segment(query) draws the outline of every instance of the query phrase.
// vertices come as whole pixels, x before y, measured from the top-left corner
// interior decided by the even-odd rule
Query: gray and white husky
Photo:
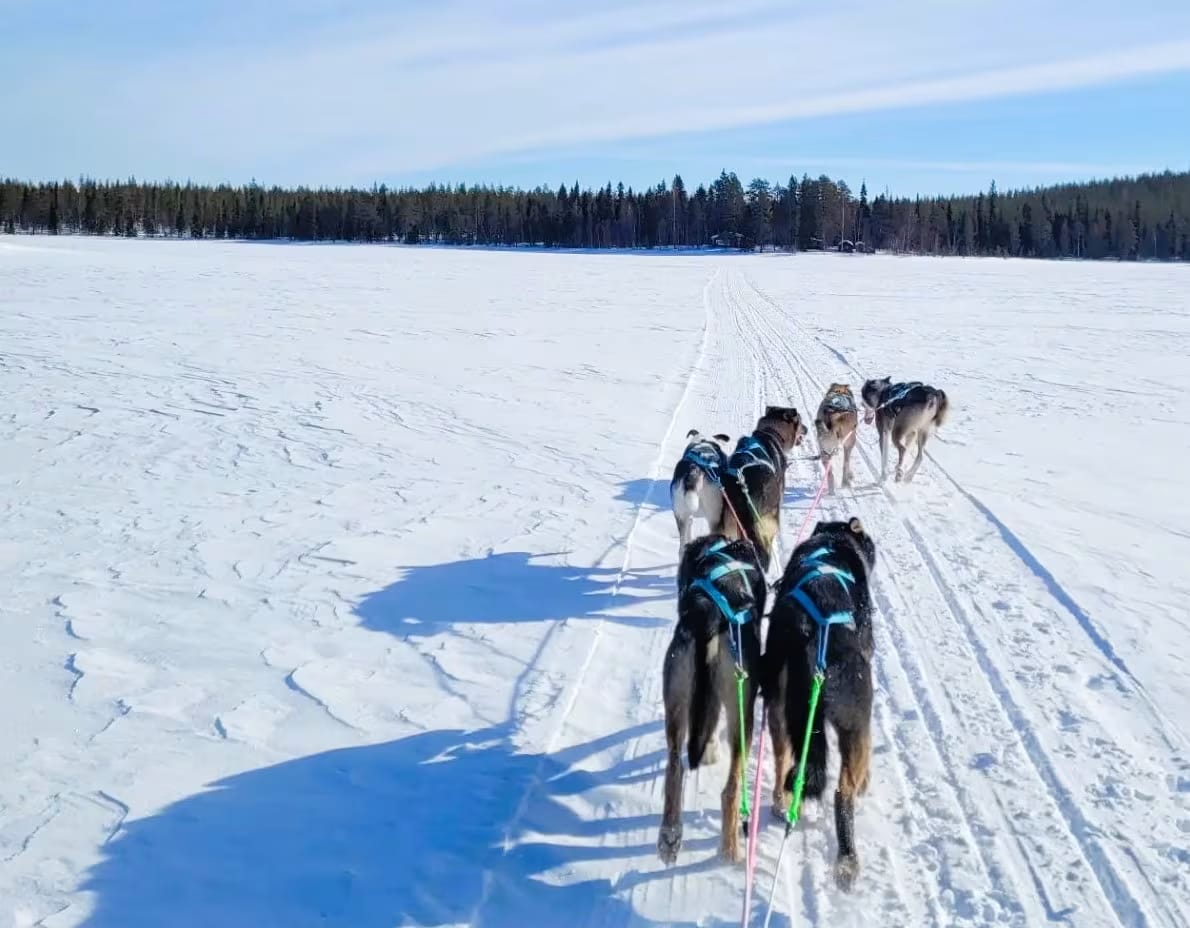
[[[864,409],[864,423],[870,423],[875,420],[881,452],[881,482],[887,478],[887,462],[889,437],[895,444],[899,453],[894,480],[908,482],[912,480],[921,462],[926,442],[931,432],[944,424],[949,408],[947,395],[943,390],[918,382],[892,383],[889,377],[865,381],[861,393]],[[907,473],[903,468],[906,450],[916,443],[916,458]]]
[[[724,434],[715,434],[709,438],[703,437],[697,429],[691,429],[687,435],[689,441],[682,457],[676,464],[670,486],[672,508],[677,525],[679,536],[678,563],[680,563],[686,547],[692,539],[692,522],[697,517],[705,518],[709,527],[719,526],[724,503],[721,485],[722,474],[727,464],[726,446],[730,444],[731,438]]]

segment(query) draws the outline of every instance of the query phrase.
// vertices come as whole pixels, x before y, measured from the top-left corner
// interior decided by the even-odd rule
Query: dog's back
[[[707,535],[689,544],[678,567],[678,623],[667,659],[666,691],[690,707],[688,761],[691,770],[698,767],[714,728],[724,680],[729,681],[733,664],[726,636],[730,632],[728,613],[746,618],[738,629],[742,650],[739,657],[750,673],[760,660],[758,625],[765,606],[767,586],[750,544],[743,540],[730,541],[721,535]],[[715,576],[724,565],[742,565],[743,570],[733,569]],[[681,692],[669,692],[672,685]]]
[[[728,462],[724,484],[724,492],[731,504],[730,516],[726,511],[717,530],[731,538],[748,537],[767,561],[771,553],[773,541],[779,528],[779,517],[789,452],[804,439],[806,428],[796,408],[769,405],[752,434],[740,438]],[[742,525],[733,524],[735,519],[742,520]]]
[[[725,710],[730,759],[722,800],[721,855],[734,862],[739,856],[739,810],[736,802],[742,778],[742,743],[750,743],[753,712],[760,661],[759,625],[767,594],[767,585],[750,543],[713,534],[689,543],[678,565],[678,620],[665,656],[663,675],[666,749],[665,800],[657,847],[663,863],[674,863],[681,843],[683,776],[680,752],[685,745],[689,770],[714,761],[708,751]],[[743,688],[737,693],[735,674],[737,660],[744,671]]]
[[[770,618],[764,658],[764,698],[771,707],[770,725],[776,770],[775,807],[788,801],[794,780],[793,758],[809,732],[809,748],[805,757],[805,797],[820,798],[825,787],[828,747],[826,721],[836,730],[841,759],[835,814],[839,854],[835,875],[841,887],[849,889],[859,868],[854,841],[854,798],[867,789],[871,747],[870,727],[874,696],[872,667],[873,643],[869,574],[875,562],[875,547],[857,518],[844,522],[819,522],[811,536],[795,548],[779,587]],[[815,676],[820,670],[820,660],[824,665],[817,720],[810,719],[809,709]]]
[[[851,653],[857,651],[865,658],[870,658],[873,648],[868,562],[863,547],[871,539],[847,536],[859,536],[846,522],[828,523],[820,522],[813,533],[794,550],[778,588],[770,620],[766,654],[771,650],[775,658],[797,663],[808,677],[815,670],[818,623],[804,604],[807,597],[822,616],[848,614],[849,622],[831,625],[828,639],[827,664],[832,667],[844,665]],[[839,570],[847,573],[847,583],[837,579]],[[804,598],[792,594],[796,587],[802,591]]]
[[[692,522],[701,515],[713,530],[720,522],[723,506],[720,485],[729,459],[720,443],[728,441],[728,435],[717,434],[708,440],[692,428],[687,437],[692,438],[674,469],[670,485],[671,503],[679,534],[679,560],[689,543],[693,533]]]
[[[820,443],[826,438],[832,438],[836,443],[842,441],[845,437],[854,432],[858,424],[858,410],[850,386],[846,384],[833,383],[819,406],[815,422],[816,429]]]

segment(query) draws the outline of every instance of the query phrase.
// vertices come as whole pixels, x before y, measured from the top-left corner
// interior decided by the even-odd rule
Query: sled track
[[[1029,623],[1011,639],[1007,665],[980,630],[999,627],[973,593],[983,587],[984,573],[958,557],[939,556],[924,531],[887,486],[872,497],[854,491],[825,505],[837,518],[854,510],[870,524],[880,549],[875,591],[879,613],[877,674],[880,688],[888,697],[900,677],[909,681],[915,706],[892,703],[893,710],[920,711],[952,795],[964,812],[963,832],[975,838],[983,866],[984,894],[996,886],[995,901],[1014,922],[1063,919],[1099,895],[1115,918],[1098,924],[1185,924],[1186,914],[1173,889],[1185,886],[1185,876],[1177,873],[1178,836],[1151,798],[1165,791],[1164,767],[1143,761],[1153,742],[1121,745],[1089,717],[1080,719],[1074,734],[1042,724],[1021,706],[1019,686],[1045,686],[1054,679],[1035,672],[1046,652],[1067,647],[1049,628],[1060,627],[1069,606]],[[828,378],[816,376],[806,357],[816,343],[824,348],[814,367],[829,370],[845,356],[806,332],[738,273],[731,282],[758,338],[781,357],[772,370],[788,372],[786,384],[812,418]],[[1092,783],[1084,800],[1058,771],[1053,750],[1074,763],[1107,755],[1125,768],[1117,779],[1124,784],[1145,784],[1115,796],[1105,821],[1096,822],[1092,809],[1106,806]],[[985,737],[992,751],[963,763],[951,746],[963,731]],[[1167,722],[1137,686],[1162,747],[1176,747]],[[945,502],[950,509],[966,500],[986,522],[987,513],[949,474],[941,473],[953,490]],[[875,478],[880,470],[862,433],[853,460]],[[987,789],[966,772],[981,768],[992,775],[1000,767],[1010,771]],[[924,786],[899,756],[901,781],[917,786],[916,805]],[[1146,846],[1157,836],[1173,850],[1164,862]],[[931,487],[932,456],[911,487]],[[1134,822],[1143,840],[1135,841],[1112,824]],[[1034,596],[1022,618],[1033,619],[1047,607]],[[927,609],[947,625],[912,621]],[[887,736],[889,723],[877,701],[877,728]],[[944,921],[968,915],[973,895]],[[937,895],[944,895],[950,879],[940,870]],[[1117,666],[1094,640],[1099,659]],[[782,333],[772,317],[786,320],[790,329]],[[1022,564],[1034,580],[1042,579],[1027,562]],[[932,692],[939,687],[946,696],[941,704]],[[1043,688],[1039,694],[1053,704],[1053,694]],[[1056,871],[1073,866],[1077,878]],[[1069,634],[1087,631],[1081,621]],[[1010,556],[1020,563],[1020,551],[1013,548]],[[1080,738],[1082,727],[1098,729]],[[1066,853],[1054,860],[1055,845]],[[1022,892],[1031,886],[1035,902]],[[907,744],[896,741],[898,756]]]
[[[1185,837],[1161,800],[1179,790],[1186,770],[1181,757],[1169,758],[1177,733],[1122,673],[965,490],[930,457],[909,487],[881,487],[870,433],[863,430],[853,458],[858,486],[824,499],[819,519],[860,515],[876,540],[879,554],[872,592],[878,614],[872,788],[858,805],[856,827],[863,867],[855,894],[843,895],[834,888],[833,788],[822,805],[810,803],[788,847],[775,899],[776,923],[808,924],[1025,925],[1053,922],[1097,926],[1186,925]],[[684,846],[676,866],[664,868],[653,851],[662,806],[661,661],[673,626],[639,627],[594,618],[554,624],[518,683],[512,714],[518,740],[557,758],[590,735],[591,719],[574,707],[597,699],[629,707],[622,718],[601,720],[608,744],[586,766],[609,801],[583,802],[582,815],[611,825],[592,829],[593,859],[617,862],[594,870],[609,880],[609,893],[574,923],[589,926],[721,923],[742,905],[743,871],[717,859],[723,761],[687,778]],[[688,428],[744,434],[767,403],[794,404],[811,423],[824,387],[846,358],[799,325],[731,265],[722,266],[705,285],[703,333],[626,535],[608,549],[623,548],[605,612],[633,602],[630,576],[643,572],[669,577],[676,573],[676,532],[664,489]],[[791,458],[778,552],[786,558],[821,475],[813,432]],[[771,819],[771,753],[767,748],[760,795],[752,797],[754,819],[762,829],[756,877],[757,909],[769,895],[782,828]],[[506,850],[527,842],[551,802],[548,764],[543,757],[503,830]],[[492,894],[519,879],[514,864],[489,868],[470,924],[499,921]],[[832,733],[830,777],[837,773],[838,756]],[[613,769],[634,771],[627,784],[616,782]],[[1139,732],[1111,723],[1120,718],[1142,726]],[[617,742],[613,730],[628,727],[632,736]],[[659,614],[672,618],[673,599],[667,599]]]
[[[549,713],[553,718],[541,758],[523,793],[515,811],[502,830],[505,850],[509,850],[515,842],[518,830],[532,802],[543,786],[550,756],[554,754],[593,664],[606,623],[601,618],[593,622],[577,623],[566,620],[554,623],[546,633],[531,663],[521,674],[513,696],[512,717],[533,716],[532,708],[525,705],[529,692],[526,683],[539,670],[548,677],[555,674],[549,668],[552,650],[567,651],[567,644],[558,644],[561,637],[582,635],[585,639],[580,645],[585,653],[581,666],[571,679],[564,702],[556,694],[548,699],[547,712],[555,706],[561,707]],[[684,385],[658,449],[658,453],[651,470],[649,489],[637,504],[630,529],[622,541],[623,553],[615,580],[607,596],[609,605],[614,605],[630,567],[635,537],[640,529],[642,518],[668,463],[667,450],[695,377],[704,365],[711,325],[707,291],[711,285],[709,281],[704,291],[704,326],[695,356],[687,366]],[[481,893],[468,922],[472,926],[482,925],[484,911],[491,897],[498,876],[493,868],[484,873]]]
[[[887,641],[878,642],[877,680],[879,693],[874,712],[874,785],[859,808],[856,820],[862,854],[866,842],[863,833],[872,818],[874,799],[881,794],[881,758],[893,761],[897,788],[896,806],[903,816],[901,840],[913,847],[928,847],[935,842],[979,846],[969,807],[965,808],[957,782],[942,750],[943,726],[927,692],[913,683],[922,679],[921,671],[886,662],[908,652],[902,635],[893,648]],[[748,296],[741,276],[735,277],[733,291],[736,312],[748,334],[746,349],[762,355],[769,370],[780,373],[784,399],[797,405],[811,432],[797,455],[798,472],[791,474],[793,484],[813,488],[821,477],[821,469],[806,457],[817,450],[811,422],[818,406],[791,375],[799,363],[786,346],[788,335],[777,330]],[[914,912],[901,912],[905,924],[921,924],[928,923],[947,926],[975,912],[971,900],[962,900],[943,911],[940,891],[922,892],[936,880],[942,888],[954,883],[946,855],[912,854],[913,874],[906,879],[895,873],[880,874],[869,850],[861,880],[888,879],[891,893],[899,895],[902,887],[915,887]],[[800,868],[805,919],[831,914],[826,901],[834,894],[828,866],[836,851],[830,818],[826,809],[800,827],[810,832],[809,821],[820,822],[804,839],[799,854],[783,866]],[[954,792],[951,801],[926,796],[929,779],[922,770],[922,746],[914,744],[914,735],[904,719],[924,718],[933,740],[933,753],[944,769],[944,779]],[[782,515],[782,532],[791,535],[801,523],[805,502],[799,507],[785,506]],[[890,864],[903,857],[900,845],[888,845],[878,850],[881,860]],[[877,580],[876,598],[882,613],[890,612],[890,605]],[[841,514],[829,513],[833,503],[824,496],[823,512],[810,521]],[[984,875],[990,884],[993,873],[984,857]],[[832,739],[832,770],[837,769],[837,756]],[[930,856],[936,857],[937,875],[931,873]],[[878,623],[877,635],[883,638],[885,621]],[[933,808],[937,821],[932,823],[926,813]],[[885,705],[892,693],[898,693],[897,701]],[[829,787],[825,794],[827,804],[833,801]],[[884,745],[876,743],[877,732]]]
[[[1104,634],[1088,614],[1018,536],[996,514],[992,509],[955,478],[928,447],[924,459],[999,532],[1004,543],[1027,570],[1040,580],[1054,600],[1076,620],[1080,628],[1108,662],[1121,673],[1143,698],[1156,726],[1169,748],[1180,751],[1187,747],[1187,737],[1163,712],[1118,654],[1109,637]],[[814,343],[831,355],[857,378],[857,384],[862,383],[866,375],[852,364],[847,356],[816,334],[810,332],[794,318],[788,317],[791,325],[805,344]],[[756,298],[766,303],[775,314],[784,315],[784,311],[769,297],[748,281]]]

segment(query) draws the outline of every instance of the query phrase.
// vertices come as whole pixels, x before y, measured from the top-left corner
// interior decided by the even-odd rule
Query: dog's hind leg
[[[880,479],[882,483],[887,479],[887,468],[889,445],[889,433],[892,423],[882,422],[878,420],[877,424],[881,457],[881,472]]]
[[[687,515],[680,515],[674,514],[678,524],[679,541],[678,546],[678,563],[681,564],[685,550],[691,539],[691,528],[694,517]]]
[[[828,747],[821,704],[815,717],[806,758],[805,771],[804,799],[820,799],[825,788]],[[788,713],[789,723],[792,727],[790,734],[794,741],[794,767],[801,761],[798,755],[804,742],[806,727],[809,720],[808,697],[805,702],[798,698]],[[786,777],[786,790],[792,792],[796,769],[792,767]]]
[[[894,435],[894,439],[898,452],[898,456],[895,473],[895,482],[901,482],[904,477],[904,459],[911,436],[907,436],[903,434]]]
[[[772,813],[775,818],[782,819],[786,818],[790,797],[785,785],[792,765],[792,745],[784,714],[780,709],[784,704],[784,683],[779,683],[773,698],[765,700],[770,704],[767,714],[770,738],[773,745],[774,783],[772,798]]]
[[[905,477],[905,482],[911,482],[919,467],[924,456],[924,451],[929,432],[927,428],[921,428],[917,434],[917,440],[916,457]]]
[[[690,702],[694,697],[695,647],[687,632],[679,627],[666,653],[663,675],[663,686],[667,756],[664,789],[664,809],[657,844],[659,858],[666,864],[673,864],[677,859],[682,837],[682,802],[685,772],[682,763],[681,753],[687,738]]]
[[[842,485],[846,488],[850,488],[853,484],[851,467],[850,462],[851,454],[855,444],[856,438],[855,430],[853,428],[843,445],[843,468]]]
[[[871,751],[870,727],[866,723],[858,730],[837,729],[841,758],[839,783],[835,796],[835,814],[838,854],[835,871],[836,883],[840,889],[850,892],[858,875],[860,867],[854,836],[854,815],[855,797],[866,792],[868,786]]]
[[[743,777],[747,774],[743,767],[744,755],[741,749],[740,716],[736,693],[736,685],[733,677],[729,685],[722,689],[724,706],[728,720],[727,730],[731,748],[728,778],[721,795],[722,805],[722,830],[720,848],[720,856],[729,863],[737,863],[741,860],[739,839],[741,827],[739,815],[739,800]],[[753,714],[755,694],[755,685],[749,680],[744,685],[744,741],[750,745],[753,731]]]
[[[833,496],[835,493],[835,482],[831,454],[824,451],[820,453],[820,462],[824,468],[827,481],[827,487],[826,494]]]

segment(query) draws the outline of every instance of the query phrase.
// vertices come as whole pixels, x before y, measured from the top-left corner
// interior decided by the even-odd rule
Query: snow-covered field
[[[661,660],[674,618],[675,529],[665,487],[689,427],[742,433],[767,401],[814,410],[828,382],[888,374],[944,386],[954,410],[912,486],[874,487],[875,434],[864,429],[855,490],[825,501],[828,515],[859,514],[879,544],[875,769],[855,822],[864,870],[851,897],[834,890],[832,807],[811,806],[789,846],[774,925],[1190,925],[1190,497],[1180,464],[1190,443],[1190,270],[1176,267],[877,257],[628,256],[0,237],[0,577],[6,598],[0,630],[0,926],[168,928],[738,924],[744,876],[715,859],[724,761],[689,780],[683,854],[668,871],[654,853],[662,799]],[[790,468],[781,550],[787,554],[818,479],[817,464],[799,455]],[[781,830],[775,823],[762,832],[758,889],[768,894]],[[760,808],[767,822],[770,768]]]

